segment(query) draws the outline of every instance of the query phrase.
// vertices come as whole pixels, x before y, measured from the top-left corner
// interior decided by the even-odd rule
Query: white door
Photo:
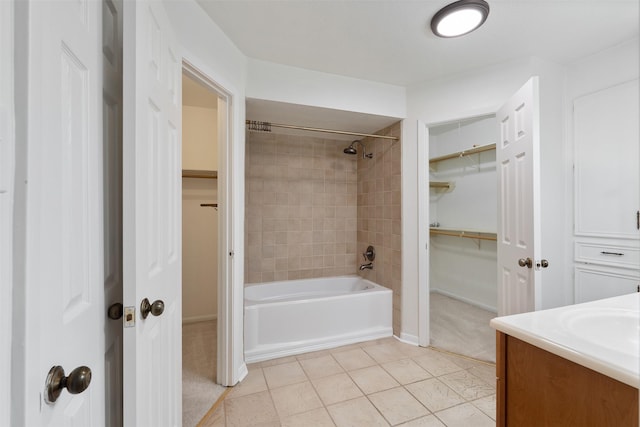
[[[27,165],[26,194],[26,246],[24,254],[18,253],[17,257],[25,256],[25,367],[24,426],[104,425],[104,343],[103,330],[105,325],[103,247],[102,117],[101,22],[101,3],[89,0],[71,1],[30,2],[22,5],[29,8],[28,40],[20,42],[28,44],[28,72],[20,74],[20,80],[28,83],[28,98],[21,98],[19,109],[27,114]],[[77,367],[85,366],[91,369],[91,380],[86,391],[73,395],[63,388],[55,401],[46,402],[45,380],[53,366],[61,366],[67,376]]]
[[[540,269],[542,261],[539,256],[540,228],[539,123],[538,78],[532,77],[518,92],[509,99],[497,113],[497,120],[499,128],[499,140],[496,147],[496,158],[498,182],[498,222],[497,245],[498,277],[498,316],[531,311],[539,308],[540,288]]]
[[[181,176],[181,63],[162,1],[126,1],[124,2],[123,45],[123,271],[125,316],[124,339],[124,424],[133,427],[181,425]],[[142,305],[144,299],[149,300],[151,313],[144,319]]]

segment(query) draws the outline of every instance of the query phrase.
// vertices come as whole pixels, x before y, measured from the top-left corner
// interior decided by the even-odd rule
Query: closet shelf
[[[218,175],[217,171],[209,170],[190,170],[182,169],[182,178],[196,178],[213,179],[217,179]]]
[[[433,158],[429,160],[429,165],[434,164],[446,160],[463,157],[470,155],[492,150],[496,150],[496,143],[491,143],[493,144],[489,144],[481,146],[477,146],[470,149],[457,152]]]
[[[474,230],[460,229],[455,229],[436,227],[430,227],[430,235],[441,235],[473,239],[484,240],[497,241],[497,234],[494,232],[490,232]]]

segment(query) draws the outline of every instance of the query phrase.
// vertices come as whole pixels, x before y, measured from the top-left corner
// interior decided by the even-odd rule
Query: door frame
[[[418,144],[417,156],[418,166],[418,222],[419,226],[418,239],[418,333],[419,345],[427,348],[430,344],[430,282],[429,277],[430,271],[429,267],[430,257],[430,235],[428,230],[430,205],[429,190],[429,128],[453,122],[492,115],[496,115],[500,105],[492,108],[474,110],[464,115],[457,115],[435,122],[428,122],[424,120],[417,120]]]
[[[217,331],[217,383],[226,386],[233,386],[238,380],[235,374],[238,370],[234,366],[234,357],[240,349],[234,347],[234,331],[239,327],[242,332],[242,325],[235,325],[234,320],[238,307],[233,295],[234,280],[233,269],[233,242],[234,210],[232,192],[233,163],[232,159],[233,123],[234,117],[232,113],[234,103],[233,94],[187,59],[185,54],[182,64],[182,71],[192,79],[205,86],[226,103],[226,112],[218,112],[218,118],[225,117],[224,123],[218,123],[218,135],[224,134],[224,140],[218,140],[218,210],[219,214],[218,227],[218,240]],[[221,125],[226,129],[221,132]]]
[[[14,12],[13,2],[0,2],[0,75],[2,79],[0,83],[0,297],[0,366],[9,367],[13,373],[11,361],[12,344],[12,326],[13,314],[12,309],[13,257],[13,226],[14,222],[13,211],[15,160],[15,135],[14,122],[15,118],[14,99]],[[12,386],[0,388],[0,425],[11,425],[11,394]]]

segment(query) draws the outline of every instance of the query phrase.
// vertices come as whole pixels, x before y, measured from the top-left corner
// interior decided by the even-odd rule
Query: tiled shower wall
[[[248,133],[246,140],[246,187],[245,282],[250,283],[332,276],[357,273],[359,265],[364,262],[362,255],[368,245],[373,245],[377,251],[373,269],[360,272],[362,276],[393,290],[393,328],[396,335],[400,334],[401,280],[401,141],[365,138],[361,140],[374,155],[373,159],[362,159],[360,145],[356,156],[343,154],[343,150],[350,142],[307,136],[297,136],[266,133]],[[376,134],[400,137],[401,127],[399,122]]]
[[[362,254],[369,245],[374,245],[376,253],[373,270],[364,270],[360,275],[393,290],[393,329],[396,336],[400,335],[401,319],[401,154],[401,141],[366,138],[362,140],[368,151],[374,154],[373,159],[363,159],[359,155],[357,171],[357,205],[358,213],[357,236],[358,262],[363,261]],[[401,137],[401,124],[399,122],[376,133],[382,135]]]
[[[356,245],[357,207],[357,161],[355,157],[344,154],[343,150],[350,142],[307,136],[280,135],[271,133],[248,133],[246,139],[246,185],[245,282],[252,283],[354,274],[357,269]]]

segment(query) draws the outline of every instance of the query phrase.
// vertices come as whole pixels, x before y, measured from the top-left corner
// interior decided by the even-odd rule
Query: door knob
[[[549,264],[548,260],[544,259],[543,258],[540,262],[540,267],[545,268],[546,268],[550,265]]]
[[[115,303],[111,305],[110,305],[107,313],[109,318],[115,320],[122,318],[123,314],[123,305],[120,303]]]
[[[532,268],[533,264],[533,262],[531,258],[525,258],[527,259],[522,258],[518,260],[518,262],[519,266],[523,267]]]
[[[150,303],[148,299],[144,298],[141,303],[140,308],[141,314],[143,319],[146,319],[150,312],[153,316],[159,316],[163,313],[164,309],[164,302],[161,300],[157,300],[152,303]]]
[[[61,366],[53,366],[49,372],[45,384],[45,401],[49,404],[53,404],[58,398],[65,387],[70,394],[78,394],[87,389],[91,381],[91,369],[85,366],[81,366],[75,369],[66,377],[64,370]]]

